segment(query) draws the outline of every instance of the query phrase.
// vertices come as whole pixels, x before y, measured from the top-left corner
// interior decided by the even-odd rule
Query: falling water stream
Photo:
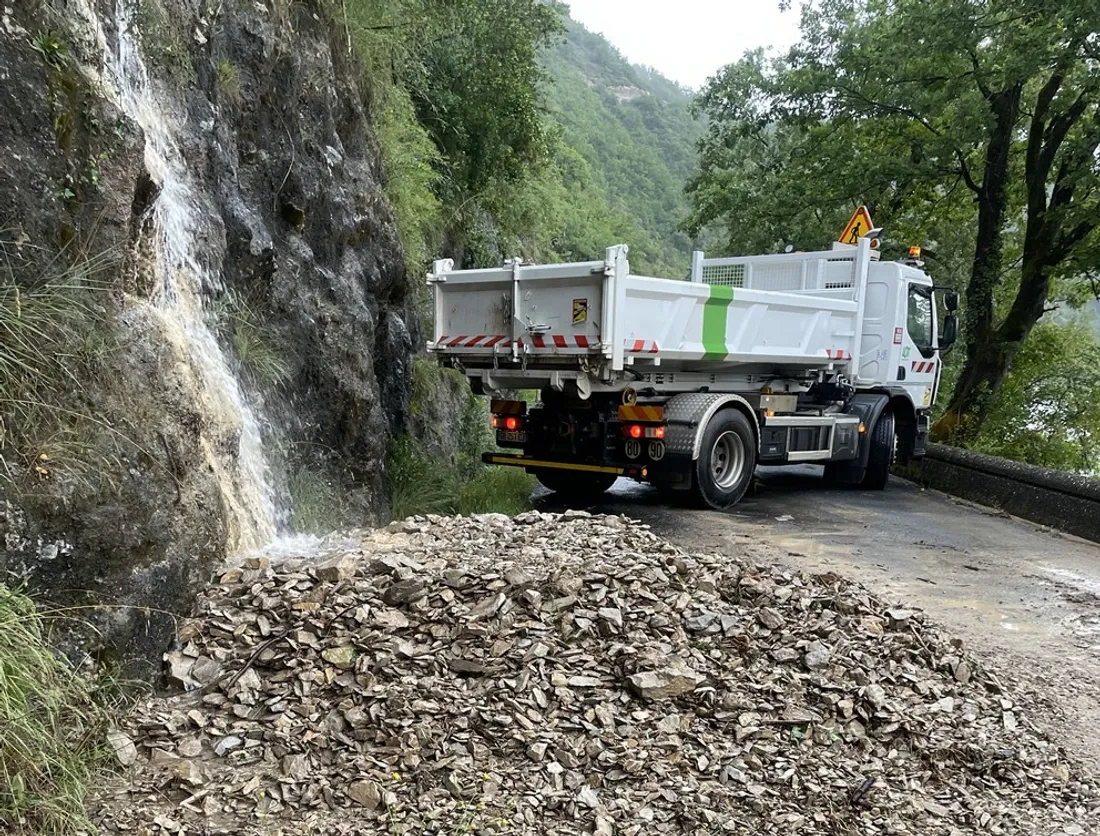
[[[114,48],[105,48],[106,82],[113,84],[121,110],[144,130],[144,165],[159,191],[149,211],[157,284],[149,300],[134,303],[145,308],[140,314],[153,320],[177,357],[186,358],[178,373],[199,396],[204,425],[202,437],[203,452],[214,470],[228,514],[230,552],[241,553],[275,540],[280,524],[270,470],[264,456],[260,425],[203,314],[203,294],[222,289],[217,269],[224,251],[211,253],[219,237],[205,234],[202,197],[180,149],[179,131],[187,129],[182,106],[175,106],[151,80],[141,52],[134,16],[134,0],[115,0],[117,36]],[[239,437],[239,449],[227,455],[218,439]]]

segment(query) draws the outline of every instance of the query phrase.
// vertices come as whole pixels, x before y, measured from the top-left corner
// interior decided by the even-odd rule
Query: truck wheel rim
[[[711,468],[715,484],[718,488],[726,490],[732,488],[740,479],[744,465],[744,447],[741,439],[734,431],[725,431],[716,440],[711,452]]]

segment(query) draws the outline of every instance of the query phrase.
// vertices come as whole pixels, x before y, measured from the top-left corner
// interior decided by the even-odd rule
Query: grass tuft
[[[523,471],[511,468],[490,468],[483,465],[450,466],[428,456],[413,438],[405,437],[395,441],[391,448],[387,469],[386,489],[392,518],[400,519],[419,514],[463,514],[500,513],[514,515],[530,509],[530,496],[534,488],[534,479]]]
[[[21,247],[0,240],[0,484],[11,483],[26,475],[44,481],[65,473],[79,480],[94,481],[96,472],[115,455],[103,440],[120,434],[95,416],[90,391],[102,375],[106,357],[113,348],[113,334],[106,304],[109,284],[105,275],[116,263],[112,255],[80,256],[68,264],[68,252],[45,260],[44,265],[35,269],[36,281],[16,281],[16,272],[25,273],[25,267],[43,254],[24,242]]]
[[[232,106],[239,104],[242,93],[242,85],[239,71],[235,64],[227,58],[222,58],[215,63],[215,76],[216,88],[219,95],[226,103]]]
[[[108,754],[104,744],[110,714],[92,700],[92,685],[76,673],[48,644],[43,618],[31,600],[0,584],[0,831],[16,834],[69,834],[92,831],[84,810],[84,799],[90,782]]]
[[[262,388],[276,388],[288,382],[291,376],[290,366],[278,348],[277,336],[272,328],[266,325],[260,312],[238,293],[227,292],[211,308],[215,328],[221,336],[231,344],[239,367],[237,371],[242,372],[253,385]]]
[[[465,515],[489,513],[501,513],[512,516],[531,509],[530,496],[535,487],[535,478],[521,469],[510,467],[494,467],[485,469],[460,487],[456,512]]]

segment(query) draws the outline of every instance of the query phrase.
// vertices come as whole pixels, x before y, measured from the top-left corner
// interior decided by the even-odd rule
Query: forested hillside
[[[534,2],[459,2],[450,7],[421,0],[352,0],[347,5],[347,29],[363,67],[389,175],[388,191],[408,254],[415,265],[445,254],[466,266],[491,264],[515,255],[545,261],[597,258],[611,243],[629,243],[637,270],[672,276],[687,275],[691,240],[677,229],[688,208],[682,189],[694,165],[694,145],[702,130],[689,113],[691,94],[649,69],[630,65],[606,40],[569,19],[566,4]]]
[[[560,128],[566,154],[576,151],[587,165],[585,173],[593,187],[602,191],[605,203],[619,223],[607,232],[619,232],[631,246],[632,261],[640,268],[663,276],[683,276],[689,267],[691,240],[677,227],[688,210],[683,188],[696,166],[694,145],[703,130],[690,114],[691,93],[651,69],[629,64],[605,38],[566,18],[565,37],[548,51],[543,61],[552,76],[546,95],[552,117]],[[590,234],[583,239],[595,247],[601,244]],[[579,252],[562,255],[592,257]]]

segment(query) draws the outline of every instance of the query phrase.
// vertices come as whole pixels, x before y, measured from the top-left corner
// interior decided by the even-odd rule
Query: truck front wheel
[[[535,475],[540,484],[549,490],[561,495],[563,499],[575,498],[583,500],[596,498],[611,488],[617,478],[614,474],[563,470],[536,470]]]
[[[727,409],[721,411],[714,416],[704,431],[700,453],[695,465],[695,477],[700,497],[706,505],[717,510],[729,508],[741,499],[751,484],[756,465],[756,445],[754,432],[747,418],[739,410]]]
[[[886,411],[879,416],[869,440],[870,448],[866,471],[862,484],[863,488],[873,490],[883,490],[887,484],[896,446],[895,418],[892,412]]]

